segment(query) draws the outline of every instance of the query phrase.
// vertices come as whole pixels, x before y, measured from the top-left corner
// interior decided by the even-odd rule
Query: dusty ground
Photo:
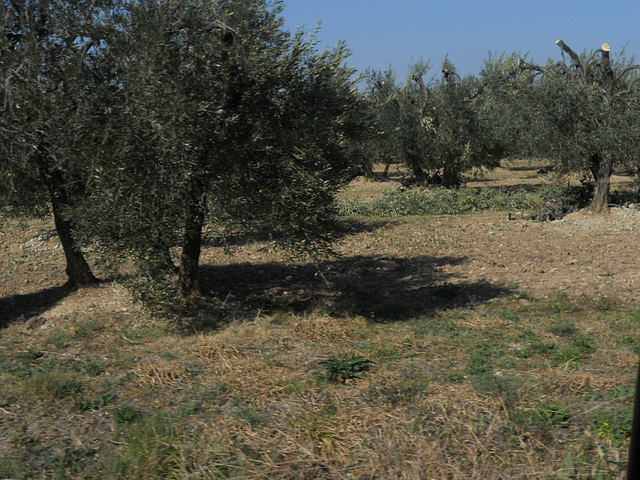
[[[334,311],[353,309],[362,313],[403,315],[443,306],[442,298],[457,297],[456,303],[484,301],[518,289],[536,297],[554,296],[561,291],[573,296],[606,297],[632,303],[639,300],[640,270],[637,253],[640,249],[640,209],[631,205],[612,209],[609,215],[595,216],[579,211],[558,222],[537,223],[500,213],[446,217],[400,218],[363,225],[336,248],[342,257],[317,264],[290,264],[281,256],[250,245],[239,245],[228,255],[219,248],[205,248],[202,260],[203,286],[231,307],[239,301],[264,309],[265,298],[299,310],[330,304]],[[68,295],[59,288],[65,281],[63,255],[49,220],[30,222],[3,219],[0,229],[0,316],[8,320],[21,318],[43,324],[78,310],[98,309],[124,312],[136,310],[124,289],[104,285]],[[489,173],[468,185],[540,184],[548,180],[533,167],[516,165]],[[356,179],[344,193],[351,198],[372,198],[388,188],[398,188],[397,177],[386,182]]]

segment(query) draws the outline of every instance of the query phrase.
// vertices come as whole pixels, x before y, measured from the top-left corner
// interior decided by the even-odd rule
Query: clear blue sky
[[[367,69],[385,70],[391,65],[399,81],[403,81],[409,64],[413,59],[423,58],[431,61],[432,73],[438,72],[443,58],[448,54],[460,74],[479,73],[483,61],[488,58],[488,53],[514,52],[529,53],[529,58],[542,65],[550,55],[555,59],[561,59],[560,49],[554,42],[560,38],[577,52],[599,49],[603,42],[609,42],[614,55],[627,43],[626,54],[640,54],[640,0],[381,0],[285,0],[284,18],[286,27],[295,31],[299,25],[309,30],[322,21],[319,34],[320,48],[335,46],[339,39],[345,40],[352,53],[347,64],[361,72]]]

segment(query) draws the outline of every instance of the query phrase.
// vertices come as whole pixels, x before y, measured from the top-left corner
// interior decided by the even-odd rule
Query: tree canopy
[[[132,252],[150,272],[171,264],[168,248],[181,243],[179,284],[184,295],[198,293],[198,265],[204,221],[210,221],[222,228],[240,228],[246,234],[261,232],[288,247],[317,252],[329,246],[337,225],[333,198],[352,165],[353,148],[347,148],[364,130],[362,99],[351,76],[354,72],[343,64],[349,53],[344,43],[332,50],[316,51],[314,32],[291,33],[283,28],[281,2],[220,0],[204,1],[143,0],[124,2],[83,2],[68,0],[59,2],[5,3],[2,76],[5,108],[1,129],[12,140],[3,146],[6,173],[37,185],[45,182],[56,217],[68,223],[70,250],[82,255],[74,241],[99,242],[112,250]]]

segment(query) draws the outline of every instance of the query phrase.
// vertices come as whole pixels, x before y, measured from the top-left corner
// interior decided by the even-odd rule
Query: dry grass
[[[257,315],[253,320],[235,321],[216,332],[176,335],[167,330],[167,324],[139,314],[135,319],[92,317],[92,341],[69,332],[80,317],[63,319],[51,330],[28,330],[19,322],[2,330],[2,397],[1,421],[2,475],[18,478],[49,476],[64,478],[266,478],[405,479],[622,478],[629,418],[622,413],[630,408],[639,314],[626,306],[600,312],[594,302],[561,297],[551,300],[504,299],[470,309],[454,309],[402,322],[376,323],[357,316],[337,317],[317,314]],[[337,384],[326,381],[317,365],[324,359],[351,351],[375,362],[375,367],[361,378]],[[575,335],[592,335],[595,348],[564,357],[555,355],[573,347]],[[51,342],[56,335],[66,335],[66,346],[58,350]],[[99,360],[101,370],[87,367]]]

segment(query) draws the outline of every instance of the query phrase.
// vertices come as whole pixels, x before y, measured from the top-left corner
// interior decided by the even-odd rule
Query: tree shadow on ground
[[[316,264],[298,264],[276,263],[256,264],[244,263],[221,266],[202,266],[201,282],[205,295],[216,297],[222,302],[221,310],[228,309],[233,312],[235,318],[255,316],[257,310],[271,315],[278,312],[291,312],[302,313],[319,312],[335,315],[360,315],[376,321],[395,321],[424,315],[437,310],[468,306],[510,293],[509,288],[484,282],[468,283],[449,283],[450,277],[439,269],[443,266],[463,264],[466,259],[462,257],[414,257],[368,256],[361,255],[334,259]]]
[[[14,321],[23,320],[28,320],[39,315],[44,311],[54,306],[74,290],[66,285],[52,287],[32,293],[8,296],[0,299],[0,328],[4,328]]]

